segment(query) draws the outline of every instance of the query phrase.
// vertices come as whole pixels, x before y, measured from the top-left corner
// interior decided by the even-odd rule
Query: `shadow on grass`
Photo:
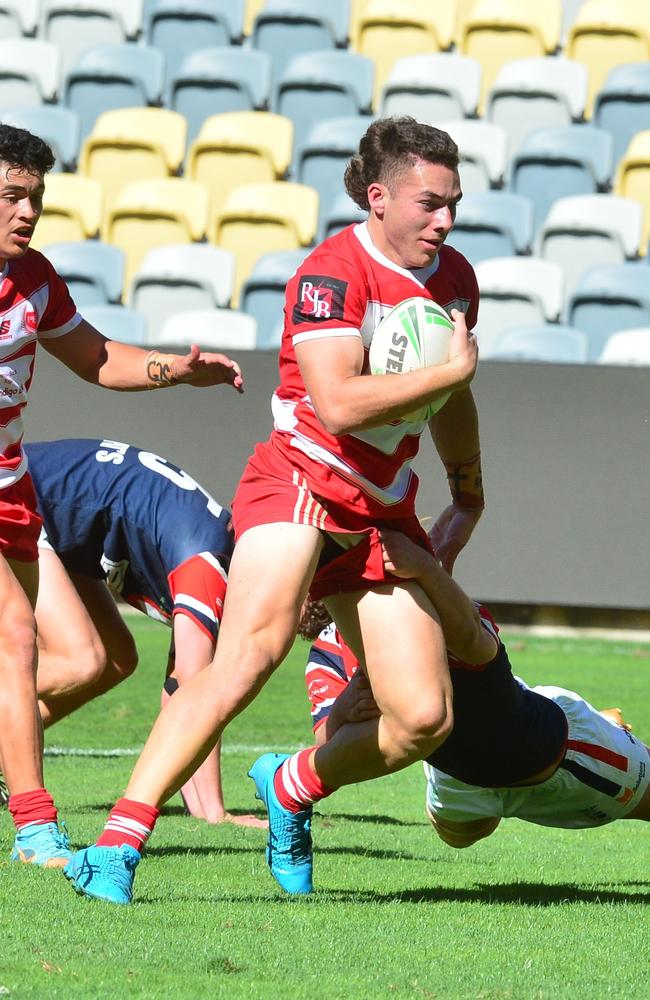
[[[477,902],[501,905],[521,905],[539,907],[578,902],[618,904],[641,903],[647,905],[650,898],[648,892],[623,892],[607,887],[601,889],[573,884],[514,883],[505,885],[478,885],[474,888],[461,888],[445,887],[402,890],[392,893],[358,890],[328,890],[326,896],[337,901],[375,904],[400,902],[404,903]],[[646,885],[650,890],[650,883],[633,883],[641,886]]]
[[[371,815],[348,814],[342,813],[321,813],[314,810],[314,816],[325,825],[328,821],[345,821],[354,822],[362,824],[373,824],[390,826],[411,827],[422,827],[423,821],[407,821],[399,819],[393,816],[388,816],[379,814]]]
[[[187,845],[146,846],[146,857],[161,858],[179,856],[219,856],[249,854],[259,855],[262,849],[259,843],[248,846],[234,846],[229,844],[221,846],[216,843],[212,845]],[[413,855],[400,851],[361,849],[357,847],[339,847],[337,848],[324,848],[319,850],[319,855],[348,855],[352,857],[382,860],[412,861],[421,859]],[[260,830],[261,835],[267,831]]]

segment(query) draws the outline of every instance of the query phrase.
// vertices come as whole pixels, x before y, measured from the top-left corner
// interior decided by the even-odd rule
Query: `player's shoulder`
[[[49,280],[53,276],[57,276],[52,264],[44,254],[30,247],[23,256],[11,260],[8,273],[10,279],[17,283],[25,279],[36,279],[42,282]]]
[[[465,256],[455,248],[445,243],[440,249],[439,253],[440,267],[451,273],[454,273],[469,280],[476,281],[474,268]]]
[[[312,250],[304,259],[297,270],[296,274],[318,273],[319,269],[335,268],[339,270],[355,273],[357,269],[355,263],[362,250],[361,245],[354,232],[355,226],[351,225],[325,239]]]

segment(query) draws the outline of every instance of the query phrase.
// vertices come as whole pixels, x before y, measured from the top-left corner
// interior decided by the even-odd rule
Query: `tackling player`
[[[135,670],[138,658],[134,640],[114,600],[119,598],[172,629],[163,700],[212,660],[218,635],[233,543],[229,513],[187,473],[155,454],[121,442],[91,439],[69,439],[25,445],[44,528],[39,544],[40,585],[36,608],[39,650],[37,684],[41,714],[45,728],[122,681]],[[234,817],[224,810],[218,745],[180,791],[190,814],[214,823],[229,821],[242,825],[267,825],[253,816]]]
[[[252,700],[291,646],[306,593],[326,598],[333,616],[366,665],[382,715],[352,735],[344,728],[324,747],[302,751],[285,762],[269,754],[252,768],[259,791],[269,810],[272,870],[287,892],[309,892],[312,888],[310,821],[312,803],[341,785],[383,775],[424,757],[447,737],[452,725],[451,691],[443,637],[433,606],[416,582],[399,580],[384,569],[377,527],[389,523],[429,547],[414,511],[417,478],[410,467],[426,424],[405,421],[401,417],[453,390],[452,396],[429,425],[434,444],[448,471],[453,500],[437,523],[436,549],[449,567],[469,537],[483,507],[477,415],[469,385],[477,367],[476,339],[466,332],[477,322],[478,292],[474,271],[462,255],[445,245],[461,195],[457,146],[446,133],[408,117],[373,121],[345,172],[345,186],[355,201],[369,212],[368,220],[329,238],[309,255],[287,285],[284,329],[280,355],[280,385],[273,397],[274,430],[269,440],[256,446],[232,504],[236,538],[220,638],[212,665],[182,689],[162,712],[125,791],[136,819],[146,804],[152,821],[146,831],[135,827],[115,850],[93,846],[76,854],[65,870],[79,892],[118,902],[130,901],[135,865],[161,805],[203,759],[226,724]],[[370,375],[367,362],[368,347],[377,324],[394,305],[413,295],[431,298],[450,310],[455,320],[449,363],[404,374]],[[400,685],[393,676],[400,651]]]
[[[465,848],[492,834],[503,817],[514,817],[545,826],[576,829],[597,827],[618,819],[650,820],[650,749],[630,733],[617,708],[599,712],[574,692],[552,686],[529,687],[512,674],[508,656],[488,609],[475,605],[430,555],[402,535],[386,531],[382,536],[385,563],[392,573],[417,578],[437,608],[446,638],[454,698],[454,728],[448,739],[424,763],[427,778],[426,813],[441,839],[452,847]],[[327,626],[313,645],[305,674],[317,743],[322,744],[345,724],[354,724],[379,713],[368,684],[358,662],[333,626]]]
[[[31,382],[37,343],[86,381],[122,392],[161,388],[183,382],[200,387],[227,382],[241,391],[242,379],[237,365],[221,354],[202,354],[195,345],[185,356],[159,354],[105,338],[79,315],[65,285],[45,256],[28,247],[43,208],[44,178],[55,162],[52,150],[44,141],[25,130],[2,124],[0,128],[0,431],[0,720],[0,761],[9,792],[9,808],[17,831],[12,859],[49,866],[62,866],[70,856],[66,838],[57,828],[57,809],[43,782],[41,723],[35,691],[36,647],[34,608],[38,586],[37,542],[41,525],[22,447],[23,431],[22,414]]]

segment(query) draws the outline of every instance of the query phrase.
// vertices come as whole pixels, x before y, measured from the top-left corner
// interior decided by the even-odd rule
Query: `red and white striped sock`
[[[332,794],[336,790],[325,785],[321,780],[311,765],[311,760],[316,748],[312,747],[296,753],[290,757],[279,767],[274,776],[274,788],[280,804],[289,812],[296,813],[312,803],[320,800]]]
[[[8,806],[17,830],[34,823],[44,824],[57,822],[57,811],[52,797],[45,788],[39,788],[10,796]]]
[[[127,844],[141,852],[152,832],[160,812],[157,808],[132,800],[121,798],[114,806],[107,820],[103,831],[97,842],[97,846],[113,846],[117,847]]]

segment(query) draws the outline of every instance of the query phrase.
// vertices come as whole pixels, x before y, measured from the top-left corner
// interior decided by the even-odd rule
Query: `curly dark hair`
[[[53,166],[55,162],[55,156],[51,147],[44,140],[25,129],[15,127],[4,123],[0,123],[0,162],[4,163],[11,167],[23,170],[33,174],[45,175]]]
[[[333,621],[324,604],[319,601],[313,601],[308,597],[304,603],[298,629],[298,635],[309,641],[315,640],[322,630]]]
[[[370,125],[360,141],[358,152],[352,157],[347,166],[344,177],[345,188],[352,200],[364,210],[369,211],[367,189],[371,183],[380,182],[391,189],[399,175],[414,164],[419,159],[435,164],[440,164],[452,170],[458,170],[459,157],[457,145],[445,131],[417,121],[410,116],[380,118]]]

